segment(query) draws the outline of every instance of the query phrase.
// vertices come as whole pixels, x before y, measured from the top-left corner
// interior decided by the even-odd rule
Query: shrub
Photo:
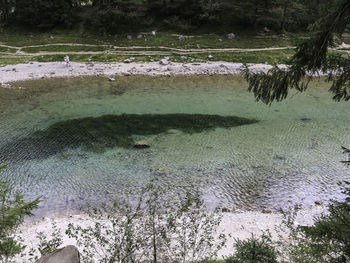
[[[277,263],[277,253],[275,249],[272,245],[272,241],[268,235],[262,235],[259,239],[253,235],[249,239],[245,240],[241,240],[237,239],[235,245],[236,250],[235,254],[231,257],[226,259],[226,263]]]
[[[127,196],[110,204],[106,204],[98,209],[90,209],[89,214],[94,220],[95,224],[85,227],[70,224],[66,233],[77,240],[77,244],[83,247],[82,254],[82,262],[163,262],[197,262],[203,259],[212,259],[216,257],[218,250],[226,243],[226,236],[217,233],[217,227],[221,220],[221,215],[207,212],[197,190],[187,191],[183,196],[160,184],[156,180],[152,180],[142,191],[136,199],[135,194]],[[216,237],[220,240],[219,244],[215,243]],[[130,200],[135,200],[132,204]]]

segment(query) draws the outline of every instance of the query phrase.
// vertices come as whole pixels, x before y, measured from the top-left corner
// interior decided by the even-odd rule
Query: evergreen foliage
[[[277,263],[277,254],[274,247],[270,237],[266,235],[262,235],[259,239],[253,235],[249,239],[245,240],[241,240],[237,239],[235,245],[236,251],[234,255],[230,257],[225,260],[226,263]]]
[[[0,261],[5,263],[9,261],[12,257],[19,253],[23,250],[25,246],[16,240],[15,236],[15,232],[19,226],[23,223],[25,216],[32,216],[32,210],[38,206],[40,199],[38,198],[32,201],[26,202],[22,194],[18,192],[14,193],[12,188],[10,187],[8,183],[0,179]],[[3,164],[0,168],[0,173],[5,167]]]
[[[306,90],[309,82],[313,77],[323,72],[328,74],[327,80],[332,83],[330,90],[334,95],[333,99],[338,101],[350,99],[350,60],[348,56],[346,57],[336,54],[330,54],[328,49],[334,46],[334,38],[338,35],[342,34],[350,23],[350,2],[347,0],[339,0],[333,5],[326,16],[311,26],[312,31],[311,38],[298,46],[295,54],[288,62],[289,66],[286,68],[280,68],[276,66],[266,73],[251,73],[247,67],[243,72],[245,77],[249,84],[249,91],[254,93],[256,99],[270,105],[274,101],[280,101],[286,98],[290,89],[295,89],[302,92]]]
[[[230,31],[234,28],[262,29],[266,26],[274,30],[304,30],[309,23],[316,21],[322,14],[322,10],[328,10],[330,5],[337,0],[323,0],[267,0],[263,1],[253,0],[240,1],[222,0],[100,0],[0,0],[0,23],[10,25],[16,24],[20,26],[40,28],[69,27],[77,22],[84,25],[86,30],[98,31],[102,34],[132,30],[133,27],[138,28],[142,25],[144,27],[149,25],[156,26],[165,26],[185,30],[207,26],[214,26],[218,29]]]
[[[10,18],[13,23],[24,26],[28,27],[29,26],[39,28],[51,28],[57,26],[63,26],[68,27],[72,26],[73,20],[72,12],[73,12],[72,8],[73,4],[71,0],[56,0],[52,1],[38,0],[15,0],[11,6],[11,14]]]

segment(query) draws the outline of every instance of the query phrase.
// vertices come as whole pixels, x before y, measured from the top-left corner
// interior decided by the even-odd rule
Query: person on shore
[[[67,54],[64,58],[64,61],[67,67],[69,67],[70,63],[69,57]]]

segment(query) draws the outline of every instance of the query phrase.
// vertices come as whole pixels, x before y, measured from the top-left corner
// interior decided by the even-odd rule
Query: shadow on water
[[[218,127],[227,128],[254,123],[258,122],[256,120],[230,116],[190,114],[168,114],[160,115],[146,114],[142,115],[126,114],[121,115],[106,115],[98,117],[90,117],[77,119],[73,119],[55,123],[45,130],[37,131],[27,137],[14,140],[4,145],[0,149],[0,161],[10,163],[26,160],[39,159],[44,159],[61,152],[68,148],[72,149],[80,147],[85,151],[102,152],[109,148],[117,147],[130,148],[133,146],[133,142],[132,135],[154,135],[166,132],[171,129],[176,129],[188,134],[197,133],[207,130],[211,130]]]

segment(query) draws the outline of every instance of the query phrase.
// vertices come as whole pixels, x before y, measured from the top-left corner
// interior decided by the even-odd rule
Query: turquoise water
[[[16,83],[14,89],[0,89],[0,162],[6,162],[10,167],[3,173],[16,189],[24,191],[27,199],[41,195],[44,199],[37,214],[65,213],[90,203],[97,204],[107,199],[116,198],[127,189],[141,186],[155,176],[167,184],[171,184],[181,189],[195,185],[201,185],[207,205],[212,208],[220,204],[227,207],[244,210],[260,210],[265,207],[275,209],[298,203],[311,206],[315,200],[326,200],[339,197],[338,181],[350,178],[350,170],[339,162],[347,157],[342,154],[341,146],[350,146],[349,102],[332,102],[326,83],[319,81],[313,82],[309,90],[303,94],[292,92],[286,101],[268,106],[255,102],[253,95],[247,92],[246,84],[241,78],[229,76],[161,77],[120,77],[113,83],[104,78],[82,78],[41,80]],[[146,149],[133,149],[132,143],[139,140],[147,141],[151,147]]]

